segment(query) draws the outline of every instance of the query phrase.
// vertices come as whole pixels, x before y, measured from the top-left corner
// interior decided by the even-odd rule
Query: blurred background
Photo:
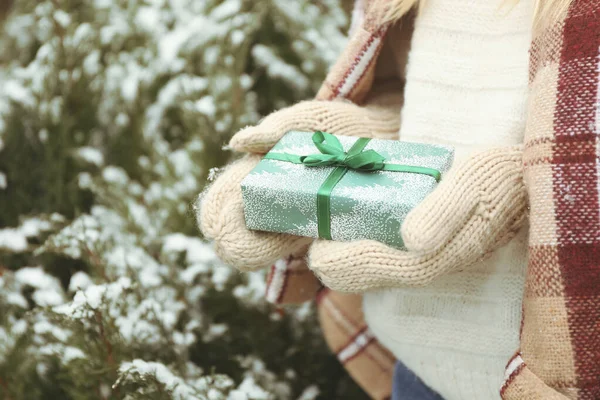
[[[348,22],[349,0],[2,0],[0,7],[0,400],[66,399],[366,399],[324,346],[311,304],[279,311],[263,302],[264,273],[241,274],[220,263],[197,230],[191,204],[216,171],[233,156],[224,146],[233,133],[274,110],[312,96],[343,45]]]

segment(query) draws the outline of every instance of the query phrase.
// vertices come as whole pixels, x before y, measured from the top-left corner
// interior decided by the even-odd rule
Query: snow
[[[129,116],[125,113],[119,113],[115,119],[115,121],[116,125],[120,127],[124,127],[128,125],[130,121],[130,120]]]
[[[144,7],[140,7],[135,17],[135,21],[144,31],[149,32],[153,32],[160,24],[161,15],[159,10],[152,7],[146,6]]]
[[[40,267],[23,267],[14,273],[15,280],[22,285],[30,286],[34,288],[35,290],[32,296],[33,300],[40,306],[55,306],[64,303],[64,297],[60,283],[58,279],[48,274]]]
[[[6,294],[6,300],[8,304],[14,305],[20,307],[24,309],[28,308],[28,304],[27,301],[24,296],[19,293],[14,292],[10,292]]]
[[[218,132],[225,132],[227,128],[227,124],[223,121],[222,120],[216,122],[215,127]]]
[[[121,81],[121,93],[123,98],[130,103],[133,103],[137,98],[138,93],[140,84],[144,79],[144,69],[134,62],[127,63],[127,72],[126,70],[127,78]]]
[[[221,20],[232,16],[237,13],[241,11],[241,0],[225,0],[218,6],[212,11],[211,16],[212,18]]]
[[[216,105],[215,105],[213,97],[209,96],[207,96],[202,98],[195,103],[196,110],[201,113],[212,118],[214,118],[216,111]]]
[[[282,79],[287,83],[299,89],[306,89],[309,85],[308,79],[294,66],[287,63],[279,57],[268,47],[264,45],[258,44],[252,50],[252,54],[254,59],[257,63],[265,68],[269,77]]]
[[[41,289],[35,291],[32,296],[32,297],[36,304],[43,307],[46,306],[54,306],[62,304],[64,301],[64,297],[62,293],[57,290],[47,290]]]
[[[27,321],[23,320],[19,320],[15,322],[14,322],[11,328],[11,333],[17,336],[19,336],[25,333],[28,327]]]
[[[231,89],[232,85],[232,81],[230,77],[225,75],[220,75],[215,78],[212,83],[213,83],[213,88],[217,91],[223,93],[229,92]]]
[[[71,332],[51,324],[48,320],[43,319],[34,323],[33,327],[33,331],[38,335],[47,334],[51,334],[57,339],[62,342],[66,342],[71,336]]]
[[[65,28],[71,23],[71,19],[68,13],[67,13],[62,10],[56,10],[54,13],[54,19],[64,28]]]
[[[128,317],[118,317],[116,321],[121,335],[126,342],[127,343],[140,343],[156,345],[160,342],[161,331],[155,324],[148,320],[145,313],[140,314],[139,312],[136,314],[131,313]]]
[[[119,369],[120,376],[115,385],[117,385],[124,380],[126,381],[132,379],[132,374],[147,375],[154,376],[156,380],[164,385],[165,389],[172,392],[174,400],[197,400],[199,397],[199,391],[206,388],[206,381],[203,379],[188,383],[171,371],[169,367],[159,362],[150,362],[139,359],[135,359],[131,361],[122,363]]]
[[[33,237],[38,237],[41,233],[49,231],[52,227],[51,223],[48,221],[39,218],[33,217],[32,218],[26,219],[21,225],[19,230],[28,238]]]
[[[208,398],[208,400],[222,400],[223,398],[223,397],[222,393],[217,390],[213,388],[210,388],[207,394]]]
[[[15,252],[22,252],[27,249],[28,245],[26,237],[19,229],[6,228],[0,230],[0,249],[9,250]]]
[[[186,252],[186,263],[203,265],[217,261],[217,259],[210,245],[197,238],[184,235],[180,233],[174,233],[164,237],[163,246],[162,250],[166,253],[171,253]]]
[[[41,142],[44,143],[48,140],[48,136],[49,134],[47,129],[41,129],[38,134],[38,137]]]
[[[36,102],[31,92],[24,87],[18,82],[15,80],[4,81],[3,84],[4,86],[3,91],[6,96],[11,100],[29,107],[34,107]]]
[[[241,45],[245,38],[245,34],[240,30],[234,30],[231,34],[231,43],[236,46]]]
[[[178,332],[174,332],[173,335],[173,339],[174,343],[180,346],[188,347],[189,346],[193,344],[196,340],[196,336],[192,333],[188,332],[184,333]]]
[[[85,22],[84,23],[80,23],[77,27],[73,36],[72,43],[74,46],[82,45],[86,39],[92,37],[95,33],[92,27],[89,23]]]
[[[22,252],[28,250],[28,238],[38,237],[41,233],[49,231],[52,227],[50,222],[37,217],[31,217],[24,220],[20,226],[15,228],[6,228],[0,230],[0,248],[14,252]]]
[[[85,359],[86,357],[82,350],[78,348],[70,346],[69,346],[64,349],[63,358],[62,358],[64,363],[67,364],[73,360],[78,359]]]
[[[97,49],[88,54],[85,58],[83,62],[83,71],[88,75],[92,76],[98,74],[100,71],[100,53]]]
[[[189,237],[180,233],[174,233],[168,235],[164,237],[163,244],[163,251],[167,253],[176,252],[181,252],[188,251],[191,242],[199,239]]]
[[[253,84],[254,83],[253,79],[249,75],[245,74],[240,77],[240,83],[241,87],[245,90],[249,90]]]
[[[78,174],[77,181],[79,188],[84,189],[88,189],[92,188],[93,182],[92,175],[89,173],[85,172]]]
[[[239,390],[234,390],[230,392],[228,398],[227,396],[227,400],[248,400],[248,396],[243,391]]]
[[[102,153],[97,149],[90,147],[82,147],[77,150],[77,155],[86,161],[99,167],[104,164],[104,157]]]
[[[126,185],[128,182],[128,177],[125,171],[121,168],[113,166],[108,166],[102,170],[102,175],[105,181],[122,185]]]
[[[53,123],[58,124],[61,122],[63,106],[64,101],[62,97],[55,96],[49,103],[48,106],[48,110],[50,114],[51,119]],[[64,79],[65,81],[68,79]]]
[[[41,362],[36,365],[36,371],[39,376],[45,377],[48,370],[48,367],[46,363],[41,363]]]
[[[113,0],[94,0],[94,2],[95,6],[99,9],[110,8],[113,3]]]
[[[103,300],[121,300],[121,296],[124,290],[129,288],[132,284],[131,279],[127,277],[121,277],[115,282],[102,285],[90,285],[84,290],[79,290],[75,295],[72,302],[54,307],[54,311],[60,314],[70,315],[76,317],[84,315],[80,312],[86,308],[97,309],[103,304]]]
[[[52,356],[59,356],[64,366],[68,364],[74,360],[81,359],[85,359],[86,357],[82,350],[78,348],[71,346],[66,346],[56,343],[51,343],[39,347],[38,352],[43,355]]]
[[[231,267],[223,265],[216,265],[213,269],[212,282],[217,290],[224,290],[225,286],[233,272]]]
[[[144,128],[144,134],[148,137],[154,135],[159,128],[163,117],[167,109],[177,102],[177,100],[180,96],[205,91],[208,86],[207,78],[184,74],[180,74],[169,81],[161,88],[156,102],[148,108],[146,115],[147,119]]]
[[[264,299],[266,288],[266,271],[264,270],[246,273],[247,283],[243,285],[236,286],[233,290],[233,295],[246,303],[257,304],[265,300]]]
[[[320,393],[320,391],[317,386],[313,385],[308,387],[303,391],[303,392],[298,399],[299,400],[313,400],[317,398],[317,397]]]
[[[204,334],[203,339],[205,342],[209,342],[224,335],[228,330],[228,326],[226,324],[220,323],[222,324],[211,324],[208,329],[208,331]]]
[[[200,15],[194,15],[187,20],[161,37],[158,44],[159,50],[159,58],[164,65],[175,64],[179,53],[186,43],[193,38],[196,46],[209,41],[214,38],[221,36],[228,31],[226,24],[217,24],[212,20]]]
[[[94,285],[87,288],[84,293],[85,301],[89,307],[93,309],[97,309],[101,305],[103,296],[106,291],[106,286],[98,286]],[[77,295],[83,292],[79,291],[81,292],[77,292],[75,301],[81,301],[81,298],[77,299]]]
[[[218,60],[220,52],[220,49],[216,46],[212,46],[208,48],[207,48],[204,53],[203,55],[205,64],[210,65],[214,65]]]
[[[183,178],[183,180],[190,177],[196,167],[188,152],[183,149],[179,150],[175,151],[169,156],[169,160],[172,164],[175,170],[176,175]]]
[[[184,270],[180,272],[180,278],[183,282],[192,283],[198,275],[203,274],[209,271],[208,265],[203,264],[193,264]]]
[[[68,288],[69,292],[75,292],[78,290],[84,290],[92,285],[93,283],[89,275],[82,271],[78,271],[72,275],[69,284]]]
[[[254,400],[268,400],[270,397],[269,393],[267,392],[257,384],[253,377],[249,376],[242,381],[237,390],[247,396],[246,398]]]

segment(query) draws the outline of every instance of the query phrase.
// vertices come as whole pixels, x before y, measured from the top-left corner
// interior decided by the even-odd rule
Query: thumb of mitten
[[[480,240],[484,242],[496,239],[495,235],[501,236],[509,226],[518,229],[510,223],[516,220],[521,221],[526,208],[526,192],[522,177],[522,150],[520,145],[490,150],[478,154],[450,171],[440,184],[425,200],[409,213],[402,227],[402,236],[408,251],[426,252],[435,251],[449,242],[467,225],[471,227],[471,240]],[[488,243],[482,243],[483,247],[487,247]]]

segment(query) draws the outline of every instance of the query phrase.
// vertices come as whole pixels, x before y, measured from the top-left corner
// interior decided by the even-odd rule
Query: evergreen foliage
[[[324,346],[311,305],[278,311],[263,301],[264,272],[243,275],[222,264],[198,234],[189,205],[216,169],[231,157],[224,145],[234,132],[274,110],[313,95],[344,42],[347,14],[339,0],[18,0],[1,23],[0,46],[0,290],[0,399],[14,400],[63,399],[256,399],[365,398]]]

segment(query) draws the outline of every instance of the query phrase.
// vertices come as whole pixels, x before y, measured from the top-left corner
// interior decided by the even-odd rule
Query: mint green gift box
[[[445,146],[389,140],[366,139],[344,136],[334,136],[326,133],[290,131],[278,142],[241,183],[246,224],[249,229],[344,241],[371,239],[402,249],[403,243],[400,232],[401,225],[407,214],[435,188],[439,179],[451,166],[455,150]]]

